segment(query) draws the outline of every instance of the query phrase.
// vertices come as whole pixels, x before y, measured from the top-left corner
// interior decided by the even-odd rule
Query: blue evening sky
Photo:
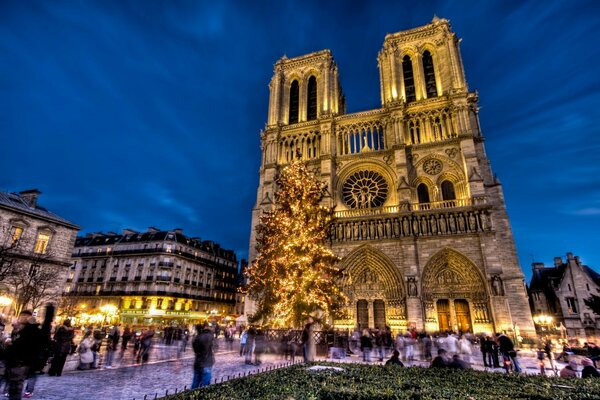
[[[521,264],[529,278],[532,258],[550,264],[553,257],[573,252],[594,268],[600,270],[600,167],[600,110],[600,2],[594,1],[297,1],[44,1],[3,0],[0,9],[0,190],[15,192],[36,187],[42,191],[41,204],[83,227],[82,233],[154,226],[164,229],[182,227],[186,234],[199,236],[235,250],[240,258],[247,256],[251,211],[255,199],[260,159],[259,132],[266,122],[269,83],[275,61],[285,54],[292,57],[329,47],[338,64],[349,113],[380,106],[377,54],[386,34],[426,24],[436,15],[450,19],[454,31],[463,39],[461,47],[470,90],[479,90],[482,128],[493,170],[501,179]]]

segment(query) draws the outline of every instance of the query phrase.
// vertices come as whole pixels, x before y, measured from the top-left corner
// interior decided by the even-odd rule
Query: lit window
[[[568,306],[568,311],[575,314],[578,313],[577,306],[577,302],[576,304],[575,298],[566,298],[567,308]]]
[[[14,226],[16,227],[12,227],[12,241],[13,245],[17,244],[21,237],[23,232],[23,228]]]
[[[48,244],[50,239],[50,234],[48,233],[38,233],[38,235],[35,246],[34,251],[35,253],[40,254],[45,254],[47,249]]]

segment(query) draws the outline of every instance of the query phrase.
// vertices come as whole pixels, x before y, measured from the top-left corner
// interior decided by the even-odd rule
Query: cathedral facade
[[[261,133],[262,159],[257,200],[253,213],[249,260],[255,259],[255,228],[263,211],[271,208],[276,189],[274,181],[280,168],[300,158],[327,184],[328,192],[322,204],[334,208],[334,221],[331,227],[330,246],[341,258],[342,286],[350,301],[348,308],[349,319],[335,322],[336,327],[382,327],[387,324],[396,330],[412,328],[432,332],[449,330],[479,332],[504,331],[531,336],[535,331],[500,183],[491,172],[478,119],[478,96],[468,89],[459,48],[459,40],[445,19],[435,18],[430,24],[386,36],[378,58],[380,77],[381,108],[347,114],[337,66],[330,51],[325,50],[294,58],[283,57],[276,62],[271,82],[267,125]],[[253,304],[249,301],[246,312],[251,313]]]

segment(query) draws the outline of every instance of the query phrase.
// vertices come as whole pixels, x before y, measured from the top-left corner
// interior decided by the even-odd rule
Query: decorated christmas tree
[[[297,161],[282,170],[277,180],[278,190],[275,195],[274,210],[264,213],[257,228],[257,258],[247,270],[248,284],[248,292],[255,301],[257,308],[252,319],[275,326],[299,327],[309,315],[324,323],[331,317],[336,317],[347,299],[335,282],[339,273],[335,266],[339,259],[326,245],[329,227],[332,217],[332,210],[319,204],[325,193],[326,184],[321,182],[310,172],[302,162]]]

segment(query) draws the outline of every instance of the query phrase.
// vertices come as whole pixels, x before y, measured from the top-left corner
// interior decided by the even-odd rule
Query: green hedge
[[[316,363],[320,365],[335,365],[343,368],[345,372],[321,371],[307,371],[305,366],[299,365],[238,379],[169,397],[168,400],[211,400],[215,399],[256,400],[282,399],[287,400],[347,400],[388,399],[407,399],[414,400],[447,399],[458,400],[485,399],[584,400],[600,399],[600,379],[564,379],[539,376],[514,375],[468,370],[427,369],[419,367],[401,368],[386,367],[373,365]]]

